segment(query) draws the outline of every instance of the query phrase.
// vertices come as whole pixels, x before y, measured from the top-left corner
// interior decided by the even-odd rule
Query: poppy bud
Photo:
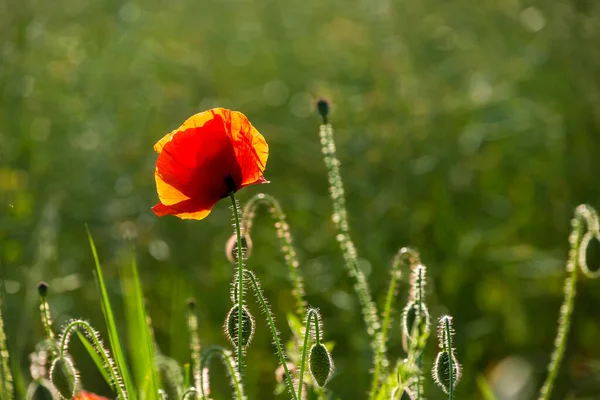
[[[333,363],[328,350],[323,344],[319,343],[312,346],[309,357],[309,370],[316,383],[319,387],[324,387],[330,378],[333,371]]]
[[[225,250],[227,258],[232,264],[236,264],[238,258],[237,239],[237,235],[233,234],[228,240],[226,244],[226,250]],[[250,256],[252,249],[252,240],[248,235],[242,234],[242,250],[243,258],[246,259]]]
[[[51,381],[54,387],[63,399],[72,399],[74,395],[78,379],[77,373],[71,360],[65,356],[61,355],[56,358],[51,367],[50,374]]]
[[[239,309],[238,305],[234,305],[226,316],[225,327],[226,336],[233,346],[237,348],[238,342],[238,337]],[[247,309],[246,307],[242,307],[242,344],[243,348],[247,347],[251,341],[254,335],[255,323],[254,319]]]
[[[316,104],[317,110],[322,117],[325,124],[326,122],[327,124],[327,120],[330,108],[330,104],[328,100],[322,98],[318,100]]]
[[[38,292],[41,297],[46,297],[48,292],[48,288],[49,286],[46,282],[40,281],[37,286]]]
[[[419,307],[415,301],[409,301],[402,313],[402,342],[404,350],[408,351],[410,342],[415,339],[419,340],[421,338],[428,336],[430,328],[430,316],[427,308],[425,304],[421,303],[420,324],[416,328],[414,325],[417,319]],[[412,337],[413,333],[415,333],[416,337]],[[416,332],[413,332],[414,328]]]
[[[461,368],[454,354],[452,356],[452,369],[450,367],[450,357],[448,351],[440,351],[435,360],[432,372],[433,379],[436,384],[442,388],[445,393],[449,393],[451,372],[452,371],[452,383],[453,389],[455,388],[457,383],[461,377]]]

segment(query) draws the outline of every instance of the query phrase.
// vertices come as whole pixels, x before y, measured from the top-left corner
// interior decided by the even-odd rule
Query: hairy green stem
[[[445,328],[446,341],[444,341],[444,350],[447,352],[449,360],[449,391],[449,400],[453,400],[454,396],[454,373],[455,375],[454,366],[454,354],[452,340],[452,334],[450,326],[450,319],[446,317],[445,322],[444,330]]]
[[[304,339],[303,343],[301,360],[300,369],[298,392],[297,398],[302,399],[303,384],[307,352],[308,348],[308,343],[310,334],[310,330],[312,325],[311,321],[315,320],[314,321],[315,333],[315,340],[317,345],[320,344],[320,330],[318,312],[314,309],[310,309],[307,313],[305,328]]]
[[[261,308],[266,315],[268,324],[271,331],[272,337],[281,363],[285,373],[286,381],[288,388],[292,395],[294,400],[298,400],[294,389],[293,382],[283,351],[279,335],[274,322],[274,318],[272,314],[255,275],[250,270],[245,270],[245,276],[249,279],[251,283]],[[243,335],[237,335],[241,337]]]
[[[214,355],[219,355],[225,366],[226,367],[231,380],[231,384],[235,392],[236,398],[237,400],[241,400],[245,399],[244,391],[239,372],[235,365],[235,361],[231,355],[231,352],[219,346],[210,346],[204,350],[200,363],[202,372],[206,368],[208,368],[208,364]],[[201,379],[200,390],[202,398],[206,398],[204,378],[204,374],[201,374]]]
[[[377,363],[376,358],[382,344],[381,327],[377,309],[373,300],[365,277],[358,265],[358,259],[355,246],[349,234],[349,227],[342,179],[340,174],[339,161],[336,156],[336,150],[332,126],[327,123],[320,125],[320,136],[324,161],[327,168],[330,194],[333,204],[333,219],[338,231],[337,238],[344,256],[345,264],[349,274],[355,281],[354,289],[357,294],[360,303],[364,321],[367,328],[367,332],[371,338],[371,346],[373,353],[373,363]],[[387,362],[384,350],[382,361],[387,366]]]
[[[198,321],[197,316],[194,310],[195,307],[191,301],[188,305],[188,311],[187,322],[190,339],[190,345],[192,372],[194,387],[196,390],[200,390],[201,379],[200,356],[201,347],[198,332]]]
[[[598,271],[592,273],[587,266],[586,257],[587,246],[592,238],[600,241],[600,230],[597,213],[593,208],[587,205],[581,205],[576,208],[572,224],[573,228],[568,240],[571,246],[566,267],[568,275],[565,281],[564,297],[560,313],[554,348],[548,368],[548,375],[540,391],[538,400],[549,400],[558,371],[565,352],[568,334],[569,332],[576,294],[576,287],[579,269],[587,277],[591,279],[598,277]],[[587,231],[584,235],[584,223],[587,224]]]
[[[240,219],[238,205],[233,192],[231,192],[230,196],[232,203],[237,243],[237,251],[238,255],[237,257],[238,269],[237,273],[238,277],[238,288],[237,292],[238,310],[238,323],[237,358],[237,365],[240,376],[243,374],[243,355],[244,351],[243,346],[243,335],[240,333],[243,332],[243,320],[242,316],[243,302],[243,273],[244,269],[243,260],[242,239]]]
[[[387,340],[387,336],[391,320],[391,314],[393,310],[393,301],[397,291],[397,284],[402,275],[400,268],[404,259],[408,258],[409,264],[416,264],[420,263],[419,254],[414,250],[409,248],[403,247],[397,253],[392,263],[391,273],[391,277],[387,293],[383,315],[381,338],[376,355],[370,397],[371,400],[376,399],[379,386],[379,377],[382,371],[385,367],[384,362]]]
[[[3,299],[3,293],[0,291],[0,383],[2,386],[0,392],[0,398],[8,400],[12,400],[14,391],[12,374],[9,365],[9,354],[6,342],[6,335],[4,329],[4,324],[2,315]],[[3,285],[0,281],[0,286]],[[0,287],[2,291],[3,287]]]
[[[122,379],[111,358],[107,349],[105,349],[98,336],[98,333],[93,329],[89,323],[81,320],[73,320],[65,327],[60,338],[59,352],[60,357],[64,357],[65,353],[67,353],[70,337],[73,331],[79,328],[83,328],[84,332],[92,342],[95,350],[101,358],[109,372],[114,387],[113,388],[117,393],[119,399],[124,400],[128,398],[127,394],[121,383]]]
[[[259,205],[265,205],[268,209],[271,216],[275,221],[275,226],[281,245],[281,250],[284,254],[285,261],[288,267],[293,288],[293,293],[296,303],[296,311],[299,316],[304,316],[306,312],[306,303],[304,299],[304,291],[302,278],[298,273],[299,263],[293,243],[292,236],[287,222],[285,214],[278,201],[272,196],[263,193],[259,193],[250,199],[244,207],[242,215],[242,227],[244,231],[244,235],[250,235],[257,209]]]

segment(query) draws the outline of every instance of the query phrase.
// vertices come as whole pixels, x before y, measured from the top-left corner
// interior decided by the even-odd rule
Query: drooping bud
[[[224,328],[228,339],[233,346],[237,348],[238,343],[239,311],[238,305],[234,305],[227,315]],[[246,349],[253,337],[255,328],[255,322],[253,317],[247,309],[246,307],[242,307],[242,347]]]
[[[227,258],[232,264],[236,264],[238,259],[237,236],[235,233],[227,241],[225,250]],[[251,255],[252,249],[252,241],[249,235],[243,234],[242,237],[242,246],[243,258],[246,259]]]
[[[57,357],[52,364],[50,371],[50,377],[52,384],[63,399],[71,399],[73,398],[78,381],[78,376],[71,360],[66,356],[62,355]]]
[[[319,343],[312,346],[309,356],[309,370],[316,383],[319,387],[325,387],[333,372],[333,363],[329,352],[323,344]]]

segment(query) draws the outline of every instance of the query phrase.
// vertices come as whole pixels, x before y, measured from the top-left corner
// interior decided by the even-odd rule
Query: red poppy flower
[[[159,154],[156,164],[155,177],[158,195],[160,202],[151,209],[158,217],[171,214],[183,219],[202,219],[206,217],[217,202],[231,193],[249,185],[267,182],[263,176],[268,156],[268,146],[263,136],[256,130],[242,113],[222,108],[216,108],[192,116],[177,129],[168,134],[155,144],[154,149]]]
[[[81,390],[83,391],[80,391],[74,396],[74,400],[111,400],[107,398],[102,396],[101,396],[85,391]]]

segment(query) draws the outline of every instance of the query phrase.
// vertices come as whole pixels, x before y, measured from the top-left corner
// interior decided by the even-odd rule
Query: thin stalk
[[[448,389],[449,395],[449,400],[453,400],[454,396],[454,356],[452,340],[452,334],[450,326],[450,319],[446,318],[444,327],[446,336],[447,344],[444,340],[444,350],[447,352],[449,360],[449,391]]]
[[[232,203],[232,208],[233,212],[237,243],[237,248],[238,258],[237,256],[238,269],[237,273],[238,279],[238,294],[237,298],[238,304],[238,329],[237,352],[237,365],[240,376],[243,374],[243,351],[244,353],[242,337],[243,323],[242,314],[241,310],[243,309],[243,274],[244,268],[243,261],[242,238],[238,205],[233,192],[231,192],[230,196]]]
[[[600,230],[597,213],[593,208],[587,205],[581,205],[576,208],[572,224],[573,228],[569,237],[569,241],[571,246],[566,267],[568,275],[565,281],[564,296],[559,318],[553,353],[548,368],[548,375],[540,391],[538,400],[549,400],[553,387],[566,347],[574,305],[579,269],[587,277],[591,279],[598,277],[597,273],[591,273],[586,262],[586,254],[587,246],[592,238],[600,239]],[[584,227],[584,221],[587,226],[587,232],[583,235]]]
[[[344,256],[345,264],[349,274],[355,281],[354,289],[357,294],[360,303],[364,321],[367,328],[367,332],[371,338],[371,346],[373,353],[373,359],[374,365],[382,341],[381,332],[381,326],[376,306],[372,299],[366,279],[358,264],[356,248],[349,234],[349,226],[342,179],[339,167],[340,163],[336,156],[336,149],[332,126],[326,122],[326,116],[324,115],[324,122],[320,127],[320,136],[324,161],[328,171],[329,190],[333,205],[333,220],[338,231],[337,239]],[[383,361],[387,364],[384,353]]]
[[[268,209],[271,216],[275,221],[275,226],[281,245],[281,249],[288,268],[293,288],[293,293],[296,303],[296,311],[300,317],[306,315],[306,303],[304,299],[304,291],[302,277],[298,274],[299,264],[298,258],[293,243],[293,239],[290,230],[289,225],[286,221],[286,216],[279,202],[272,196],[263,193],[259,193],[250,199],[244,207],[242,215],[242,227],[245,235],[250,235],[257,209],[259,205],[265,205]]]
[[[318,315],[316,310],[310,309],[307,313],[304,338],[303,344],[300,368],[299,385],[297,398],[302,400],[303,383],[305,370],[306,358],[308,347],[308,341],[309,339],[311,326],[313,326],[310,321],[314,320],[315,334],[315,340],[317,345],[321,344],[320,343],[320,333],[319,320]]]
[[[4,324],[2,315],[3,299],[3,289],[2,282],[0,282],[0,379],[1,388],[0,393],[0,398],[8,400],[13,400],[13,380],[9,364],[9,354],[6,342],[6,335],[4,329]]]
[[[194,387],[196,390],[200,390],[201,379],[200,356],[201,346],[198,333],[198,320],[195,311],[195,301],[188,301],[187,322],[190,338],[190,347],[192,372]],[[189,365],[187,365],[187,369],[189,370]]]
[[[92,342],[97,353],[102,359],[111,377],[112,382],[119,399],[127,399],[127,394],[121,384],[122,380],[109,354],[107,349],[105,349],[95,330],[87,322],[80,320],[72,320],[65,328],[60,338],[60,344],[59,348],[60,356],[63,357],[67,351],[70,337],[73,331],[78,328],[83,328],[86,335]]]
[[[256,296],[259,301],[261,308],[266,315],[267,320],[280,361],[284,369],[287,384],[288,388],[291,393],[294,400],[299,400],[294,389],[292,378],[288,368],[286,360],[284,356],[279,335],[274,322],[274,318],[266,301],[256,277],[250,270],[245,270],[245,276],[251,281]]]
[[[420,263],[418,252],[409,248],[403,247],[398,252],[393,261],[391,271],[391,277],[387,293],[383,315],[381,338],[376,356],[370,396],[370,400],[374,400],[377,396],[379,385],[379,377],[382,371],[385,367],[384,362],[386,350],[387,336],[391,320],[391,315],[393,308],[393,301],[397,291],[397,283],[401,278],[402,274],[400,268],[404,259],[408,257],[411,264],[416,264]]]
[[[243,386],[241,380],[241,376],[235,366],[235,361],[231,355],[231,352],[219,346],[212,346],[205,349],[201,359],[201,369],[203,370],[208,367],[207,365],[215,354],[219,355],[225,366],[226,367],[231,380],[231,384],[235,392],[236,398],[238,400],[246,399],[245,398]],[[204,378],[204,374],[201,374],[201,380],[200,391],[203,399],[206,398]]]

